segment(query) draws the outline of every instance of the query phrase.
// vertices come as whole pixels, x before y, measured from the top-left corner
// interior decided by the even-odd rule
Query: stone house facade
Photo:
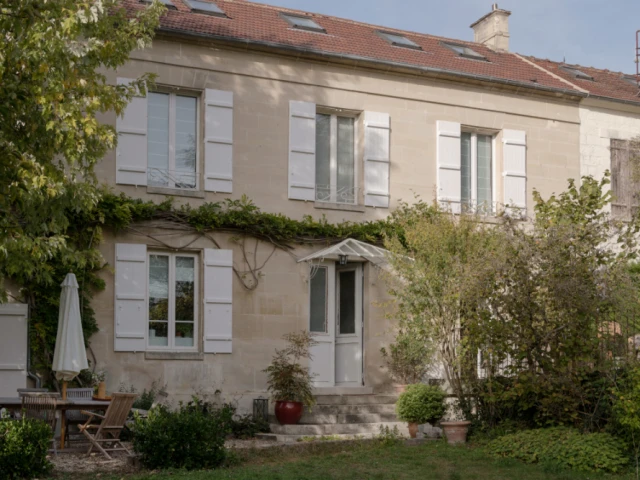
[[[533,188],[546,197],[565,188],[568,178],[579,178],[581,165],[581,90],[505,49],[504,35],[495,50],[482,43],[451,40],[236,0],[200,1],[166,0],[170,5],[152,48],[135,52],[126,67],[109,74],[110,81],[124,83],[148,71],[157,74],[155,91],[135,98],[122,117],[106,116],[119,133],[119,146],[96,168],[99,179],[128,196],[161,202],[171,195],[176,203],[193,205],[247,197],[262,210],[296,218],[324,216],[329,222],[362,222],[386,217],[402,201],[438,199],[456,212],[478,211],[490,217],[503,206],[531,213]],[[141,389],[158,380],[177,398],[220,390],[248,407],[251,399],[266,393],[264,370],[285,333],[309,329],[318,341],[311,366],[319,392],[384,392],[392,382],[384,368],[379,349],[391,340],[384,276],[370,255],[347,243],[340,252],[322,252],[331,245],[299,245],[287,252],[268,243],[221,232],[206,236],[154,223],[107,234],[100,250],[113,270],[103,274],[108,287],[92,300],[100,330],[91,340],[99,368],[108,371],[108,389],[116,390],[121,383]],[[132,11],[145,6],[134,0],[122,2]],[[253,283],[246,278],[259,269],[259,279]],[[495,12],[503,26],[504,11]],[[491,13],[479,22],[494,20]]]

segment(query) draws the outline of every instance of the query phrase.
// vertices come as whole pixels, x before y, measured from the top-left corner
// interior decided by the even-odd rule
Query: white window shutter
[[[205,249],[204,264],[204,353],[232,353],[232,310],[233,288],[233,250]]]
[[[461,213],[461,124],[447,121],[437,121],[437,163],[438,167],[437,178],[437,195],[439,203],[451,209],[453,213]]]
[[[364,137],[365,141],[364,150],[364,179],[365,185],[364,198],[365,206],[389,208],[390,186],[390,116],[386,113],[364,112]]]
[[[518,212],[521,214],[526,214],[526,200],[527,196],[526,187],[526,131],[509,130],[505,129],[503,132],[503,165],[504,203],[507,207],[507,211]]]
[[[205,191],[232,193],[233,175],[233,92],[210,89],[206,89],[205,94],[205,150],[204,154],[205,176],[204,183]]]
[[[307,102],[290,101],[289,136],[289,167],[288,198],[293,199],[311,201],[315,201],[316,139],[316,104]]]
[[[116,118],[116,130],[118,137],[118,142],[116,150],[116,184],[122,184],[147,186],[147,99],[143,96],[134,96],[125,109],[124,114]],[[117,78],[117,84],[130,84],[134,79],[122,78]]]
[[[144,351],[146,347],[145,337],[147,313],[147,256],[146,245],[117,243],[116,248],[115,271],[115,307],[114,350],[131,352]]]

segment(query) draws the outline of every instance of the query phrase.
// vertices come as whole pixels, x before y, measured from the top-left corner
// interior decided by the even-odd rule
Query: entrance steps
[[[388,429],[392,431],[396,428],[401,435],[408,436],[407,424],[403,422],[398,422],[395,413],[396,395],[361,394],[363,393],[328,395],[324,393],[316,396],[317,404],[310,410],[305,410],[299,425],[280,425],[274,416],[270,417],[271,433],[257,435],[262,439],[289,443],[299,441],[352,439],[357,438],[372,438],[380,434],[381,429]]]

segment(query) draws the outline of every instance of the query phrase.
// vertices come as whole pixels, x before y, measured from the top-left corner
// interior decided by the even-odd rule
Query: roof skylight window
[[[303,30],[311,31],[321,33],[326,33],[326,30],[315,22],[312,18],[293,15],[281,13],[281,15],[293,28]]]
[[[171,0],[160,0],[160,4],[161,3],[169,9],[175,10],[177,9],[175,5],[173,4]],[[152,4],[154,0],[139,0],[140,2],[141,3]]]
[[[199,13],[211,15],[215,16],[226,17],[226,15],[215,3],[211,2],[207,2],[199,0],[184,0],[184,3],[195,13]]]
[[[450,43],[443,42],[442,45],[457,53],[461,57],[478,60],[488,61],[485,56],[482,55],[467,46],[462,44],[458,44]]]
[[[591,81],[594,81],[594,78],[592,76],[588,75],[576,68],[564,65],[563,65],[558,68],[572,75],[574,78],[579,79]]]
[[[640,78],[635,75],[624,75],[620,78],[628,83],[633,85],[637,87],[640,87]]]
[[[422,50],[422,47],[417,44],[404,36],[398,34],[381,31],[376,32],[383,38],[388,41],[391,45],[399,47],[409,48],[413,49]]]

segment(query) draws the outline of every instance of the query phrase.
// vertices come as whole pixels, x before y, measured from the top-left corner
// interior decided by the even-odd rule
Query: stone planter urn
[[[408,429],[410,437],[411,438],[415,438],[417,437],[418,429],[418,424],[414,422],[415,423],[408,423]]]
[[[440,423],[440,424],[443,429],[444,436],[446,437],[448,443],[453,445],[466,443],[467,435],[471,422],[467,421],[445,421]]]

